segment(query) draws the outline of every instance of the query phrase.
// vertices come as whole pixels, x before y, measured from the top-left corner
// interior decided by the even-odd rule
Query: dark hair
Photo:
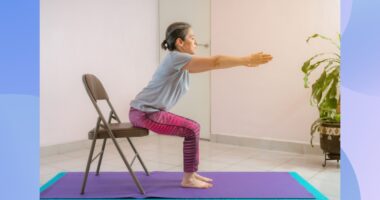
[[[172,51],[176,49],[175,43],[177,39],[178,38],[182,38],[180,39],[185,40],[185,38],[188,32],[188,29],[191,28],[191,25],[187,23],[183,22],[175,22],[168,26],[168,27],[166,30],[165,39],[161,44],[161,48],[165,50],[169,50]]]

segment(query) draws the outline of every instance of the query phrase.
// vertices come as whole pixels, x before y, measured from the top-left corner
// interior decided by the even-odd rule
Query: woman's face
[[[197,48],[196,41],[195,37],[191,28],[190,27],[184,41],[182,39],[178,38],[177,41],[177,49],[181,52],[185,52],[191,54],[195,54],[195,52]]]

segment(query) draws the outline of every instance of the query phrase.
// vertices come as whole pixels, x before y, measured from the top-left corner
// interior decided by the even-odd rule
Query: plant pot
[[[326,160],[335,160],[339,161],[340,159],[340,123],[323,123],[319,126],[318,131],[320,134],[320,145],[325,155],[325,161],[323,165],[324,167],[326,164]]]
[[[340,154],[340,123],[322,123],[319,127],[318,132],[319,130],[320,136],[320,145],[322,150],[327,153]]]

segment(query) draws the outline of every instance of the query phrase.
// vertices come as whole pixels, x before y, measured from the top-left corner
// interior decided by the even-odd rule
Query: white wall
[[[87,95],[82,83],[81,75],[85,73],[93,73],[99,77],[107,90],[115,108],[122,120],[128,121],[129,103],[142,88],[146,85],[158,64],[158,5],[156,0],[41,0],[41,19],[40,28],[41,32],[40,99],[41,110],[40,115],[40,146],[45,146],[87,139],[87,131],[95,125],[97,115]]]
[[[175,21],[184,21],[191,24],[193,31],[196,32],[196,38],[198,43],[202,44],[210,44],[210,0],[159,0],[160,30],[159,28],[160,41],[165,40],[165,32],[168,26]],[[200,73],[190,74],[189,84],[190,84],[189,90],[173,108],[170,112],[172,112],[178,115],[197,121],[200,125],[200,139],[210,139],[210,122],[211,118],[210,107],[210,76],[211,72]],[[201,56],[210,56],[210,47],[206,48],[201,46],[197,50],[196,55]],[[160,58],[162,59],[166,56],[167,51],[160,50]]]
[[[218,134],[297,142],[308,143],[310,138],[310,125],[318,116],[317,109],[309,104],[310,89],[303,89],[303,75],[299,69],[307,58],[319,51],[332,51],[334,48],[324,41],[315,41],[308,46],[305,41],[307,37],[314,33],[318,33],[334,37],[339,31],[339,23],[340,9],[339,0],[212,0],[211,7],[211,34],[212,54],[222,54],[245,55],[251,52],[263,51],[272,54],[274,58],[271,63],[255,69],[249,68],[236,68],[213,71],[211,75],[211,134]]]
[[[310,90],[303,89],[303,76],[299,69],[303,61],[320,50],[325,51],[334,49],[326,43],[314,41],[311,46],[305,43],[306,37],[316,32],[331,36],[339,32],[339,0],[238,0],[211,0],[211,54],[222,54],[243,55],[262,50],[275,56],[273,62],[257,69],[237,68],[215,71],[211,72],[211,133],[277,140],[283,140],[307,143],[309,139],[309,125],[317,116],[317,109],[309,105]],[[128,120],[129,101],[147,84],[156,68],[159,60],[158,7],[157,0],[41,0],[41,61],[40,72],[41,126],[40,145],[45,146],[86,139],[87,131],[92,128],[96,120],[96,113],[83,87],[81,77],[82,73],[93,73],[101,79],[108,92],[111,99],[122,120]]]

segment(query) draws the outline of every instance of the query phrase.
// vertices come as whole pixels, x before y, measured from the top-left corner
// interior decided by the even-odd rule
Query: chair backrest
[[[120,119],[116,113],[103,86],[99,79],[94,75],[90,74],[84,74],[82,77],[83,82],[86,90],[99,116],[99,120],[101,120],[104,124],[108,123],[106,122],[104,116],[97,103],[97,100],[106,100],[108,105],[111,110],[109,116],[108,122],[109,124],[113,118],[114,119],[121,123]]]
[[[90,74],[84,74],[82,77],[83,82],[87,92],[88,92],[88,94],[92,99],[96,101],[99,100],[108,100],[108,96],[102,84],[98,78],[94,75]]]

